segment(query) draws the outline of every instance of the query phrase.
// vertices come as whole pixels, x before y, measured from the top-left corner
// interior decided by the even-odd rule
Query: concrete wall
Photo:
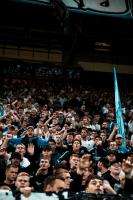
[[[61,65],[63,57],[63,52],[58,50],[54,50],[48,51],[48,49],[44,49],[23,47],[19,48],[16,46],[6,46],[0,45],[0,59],[4,60],[9,59],[20,59],[26,61],[39,62],[43,62],[60,63]],[[105,72],[113,72],[113,64],[106,63],[88,62],[80,62],[79,60],[78,65],[79,66],[81,66],[84,70],[88,71]],[[133,74],[133,66],[129,65],[117,65],[117,73],[132,74]]]
[[[79,65],[85,70],[90,71],[105,72],[113,72],[113,69],[114,65],[112,64],[106,63],[102,63],[86,62],[78,62]],[[117,71],[118,73],[133,74],[133,66],[129,65],[116,65]]]
[[[58,50],[54,50],[48,51],[48,49],[34,48],[35,49],[28,47],[23,47],[19,48],[16,46],[4,46],[0,45],[0,59],[20,59],[26,61],[44,62],[57,62],[61,63],[62,61],[62,52]]]

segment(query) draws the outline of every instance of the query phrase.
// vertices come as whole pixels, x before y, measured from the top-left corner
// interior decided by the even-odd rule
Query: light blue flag
[[[126,146],[126,142],[125,133],[124,124],[122,114],[121,102],[119,92],[117,80],[116,69],[114,65],[114,82],[115,98],[115,105],[116,115],[116,119],[118,127],[118,133],[122,135],[123,137],[123,146]]]

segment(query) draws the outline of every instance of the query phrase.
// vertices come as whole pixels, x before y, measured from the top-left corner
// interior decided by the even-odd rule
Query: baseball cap
[[[30,125],[28,127],[27,125],[27,130],[30,129],[34,130],[34,127]]]
[[[114,137],[117,138],[122,138],[124,137],[120,134],[118,134]]]
[[[111,162],[110,161],[110,166],[111,166],[117,163],[118,165],[120,162],[120,161],[116,159],[117,160],[115,160]]]
[[[36,111],[37,113],[37,109],[35,107],[31,109],[31,113],[33,111]]]

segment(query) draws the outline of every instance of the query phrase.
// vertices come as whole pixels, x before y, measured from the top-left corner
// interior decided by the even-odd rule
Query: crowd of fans
[[[52,81],[27,81],[23,80],[19,81],[9,79],[0,84],[1,88],[0,93],[0,189],[11,190],[15,196],[22,193],[26,198],[33,192],[60,192],[66,190],[73,192],[85,191],[87,193],[110,194],[132,194],[133,182],[133,92],[126,91],[121,94],[122,108],[126,139],[126,146],[122,146],[123,137],[119,133],[115,117],[114,93],[111,89],[90,86],[78,82],[66,81],[62,82]]]

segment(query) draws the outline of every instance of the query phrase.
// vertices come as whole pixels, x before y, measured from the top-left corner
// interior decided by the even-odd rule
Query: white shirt
[[[133,133],[133,121],[130,120],[128,123],[128,128],[131,133]]]
[[[30,161],[25,157],[22,158],[24,159],[20,162],[20,166],[25,168],[29,166],[30,165]]]
[[[86,147],[88,151],[92,150],[94,145],[94,141],[92,140],[85,140],[81,139],[81,143],[83,147]]]

